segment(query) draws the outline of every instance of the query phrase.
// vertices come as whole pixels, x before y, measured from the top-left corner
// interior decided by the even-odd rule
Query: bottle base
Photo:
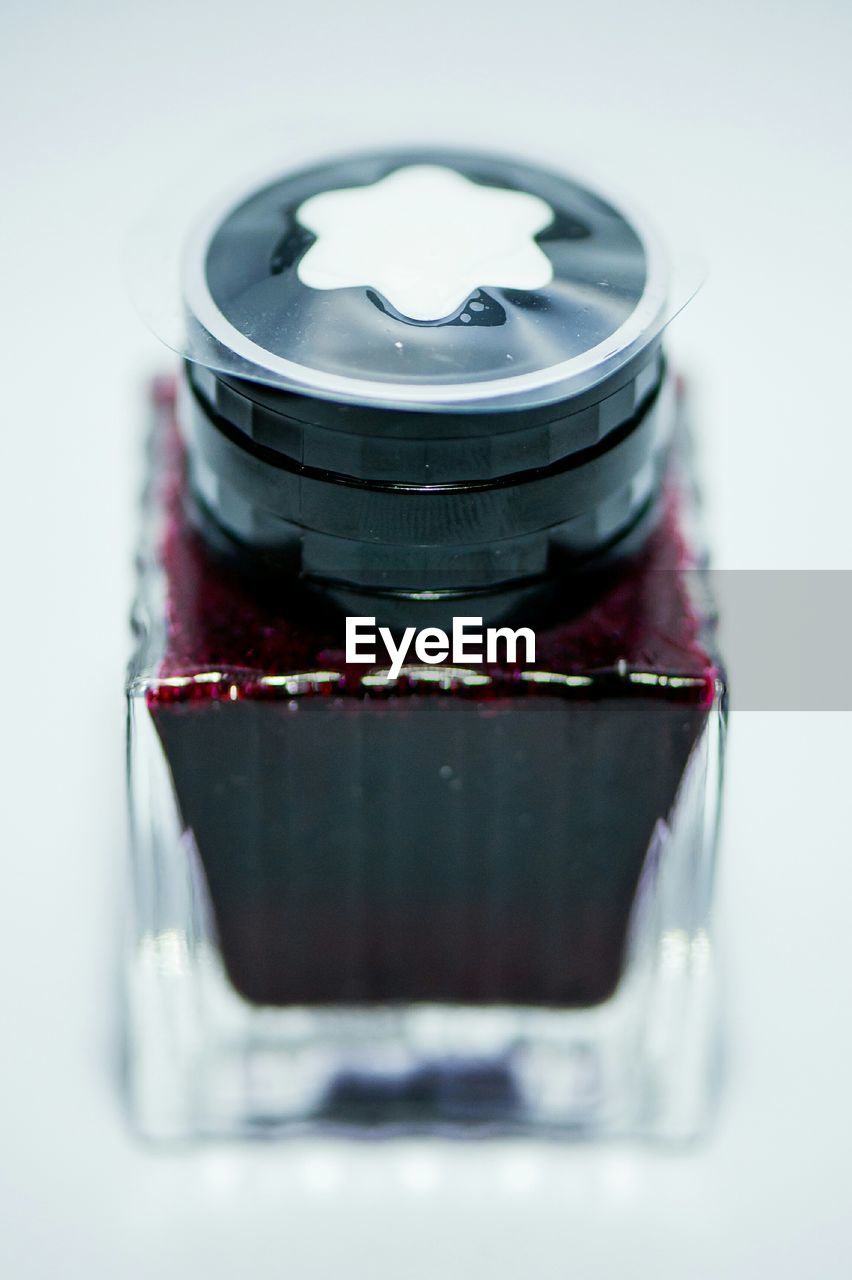
[[[707,937],[669,933],[663,940],[657,983],[659,1007],[649,1021],[646,984],[636,976],[611,1001],[591,1010],[546,1010],[509,1006],[492,1007],[417,1005],[400,1008],[248,1009],[225,986],[213,956],[197,962],[207,1001],[218,999],[216,1036],[194,1034],[182,1004],[189,993],[170,991],[172,1036],[162,1037],[162,953],[175,947],[175,939],[152,940],[146,956],[140,954],[134,975],[136,1020],[130,1032],[130,1105],[134,1129],[145,1138],[176,1141],[208,1137],[259,1138],[319,1132],[388,1137],[421,1132],[459,1137],[530,1133],[579,1138],[612,1135],[683,1141],[699,1137],[708,1124],[715,1093],[716,1004]]]
[[[144,1137],[162,1140],[266,1137],[319,1131],[381,1136],[425,1132],[461,1137],[510,1133],[537,1133],[562,1137],[627,1136],[684,1142],[701,1135],[712,1113],[718,1075],[718,1014],[716,968],[708,916],[724,718],[721,702],[714,710],[690,761],[670,822],[658,824],[632,911],[628,950],[621,980],[611,997],[590,1007],[552,1008],[538,1006],[434,1003],[264,1006],[248,1001],[233,988],[222,961],[192,840],[172,808],[173,822],[136,832],[137,870],[155,871],[163,860],[186,869],[180,885],[172,875],[169,903],[158,900],[156,913],[138,919],[127,961],[127,1088],[133,1126]],[[135,770],[135,787],[163,785],[156,768]],[[152,884],[138,883],[135,901],[152,903]]]

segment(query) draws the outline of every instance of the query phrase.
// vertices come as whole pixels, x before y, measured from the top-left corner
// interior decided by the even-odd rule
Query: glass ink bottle
[[[239,1135],[331,1126],[689,1136],[703,1126],[713,1089],[714,968],[710,921],[726,695],[702,573],[682,390],[667,367],[661,336],[671,312],[668,260],[650,232],[615,203],[565,175],[506,156],[423,148],[352,155],[281,174],[216,207],[187,237],[182,260],[184,334],[180,374],[155,385],[128,699],[133,921],[127,959],[128,1080],[135,1122],[150,1136]],[[346,644],[356,619],[361,649]]]

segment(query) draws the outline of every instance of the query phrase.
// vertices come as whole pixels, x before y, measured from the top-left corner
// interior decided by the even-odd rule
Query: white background
[[[0,872],[0,1271],[4,1277],[294,1277],[414,1280],[528,1277],[843,1277],[852,1274],[852,1112],[849,943],[851,903],[849,715],[734,714],[721,896],[727,948],[730,1057],[727,1094],[714,1138],[692,1153],[509,1144],[290,1145],[153,1154],[127,1137],[115,1080],[116,897],[125,855],[121,699],[145,375],[169,360],[131,312],[119,269],[121,241],[137,211],[239,129],[276,122],[297,141],[317,116],[374,134],[385,126],[446,139],[470,130],[519,145],[527,138],[584,158],[666,217],[688,224],[713,268],[710,283],[672,333],[673,348],[699,387],[703,454],[719,565],[729,567],[852,568],[850,373],[850,5],[824,2],[609,3],[307,3],[28,3],[6,0],[0,19],[0,209],[2,668],[3,857]],[[848,679],[848,637],[826,637],[816,660]]]

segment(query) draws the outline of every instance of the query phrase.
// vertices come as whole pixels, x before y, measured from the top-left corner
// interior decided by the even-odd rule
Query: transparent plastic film
[[[667,230],[660,233],[628,202],[574,176],[558,156],[531,160],[470,147],[396,144],[350,152],[284,147],[222,193],[221,174],[246,171],[246,165],[217,158],[218,182],[208,174],[172,189],[133,231],[127,252],[131,294],[149,329],[180,357],[214,373],[321,399],[401,409],[460,412],[531,409],[583,395],[640,357],[699,289],[704,273],[700,258]]]

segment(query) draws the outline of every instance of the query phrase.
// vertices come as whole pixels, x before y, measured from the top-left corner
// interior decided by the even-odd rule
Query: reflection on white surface
[[[345,1181],[345,1172],[342,1161],[330,1154],[319,1151],[306,1156],[301,1171],[301,1179],[305,1190],[312,1194],[329,1195],[341,1190]]]

